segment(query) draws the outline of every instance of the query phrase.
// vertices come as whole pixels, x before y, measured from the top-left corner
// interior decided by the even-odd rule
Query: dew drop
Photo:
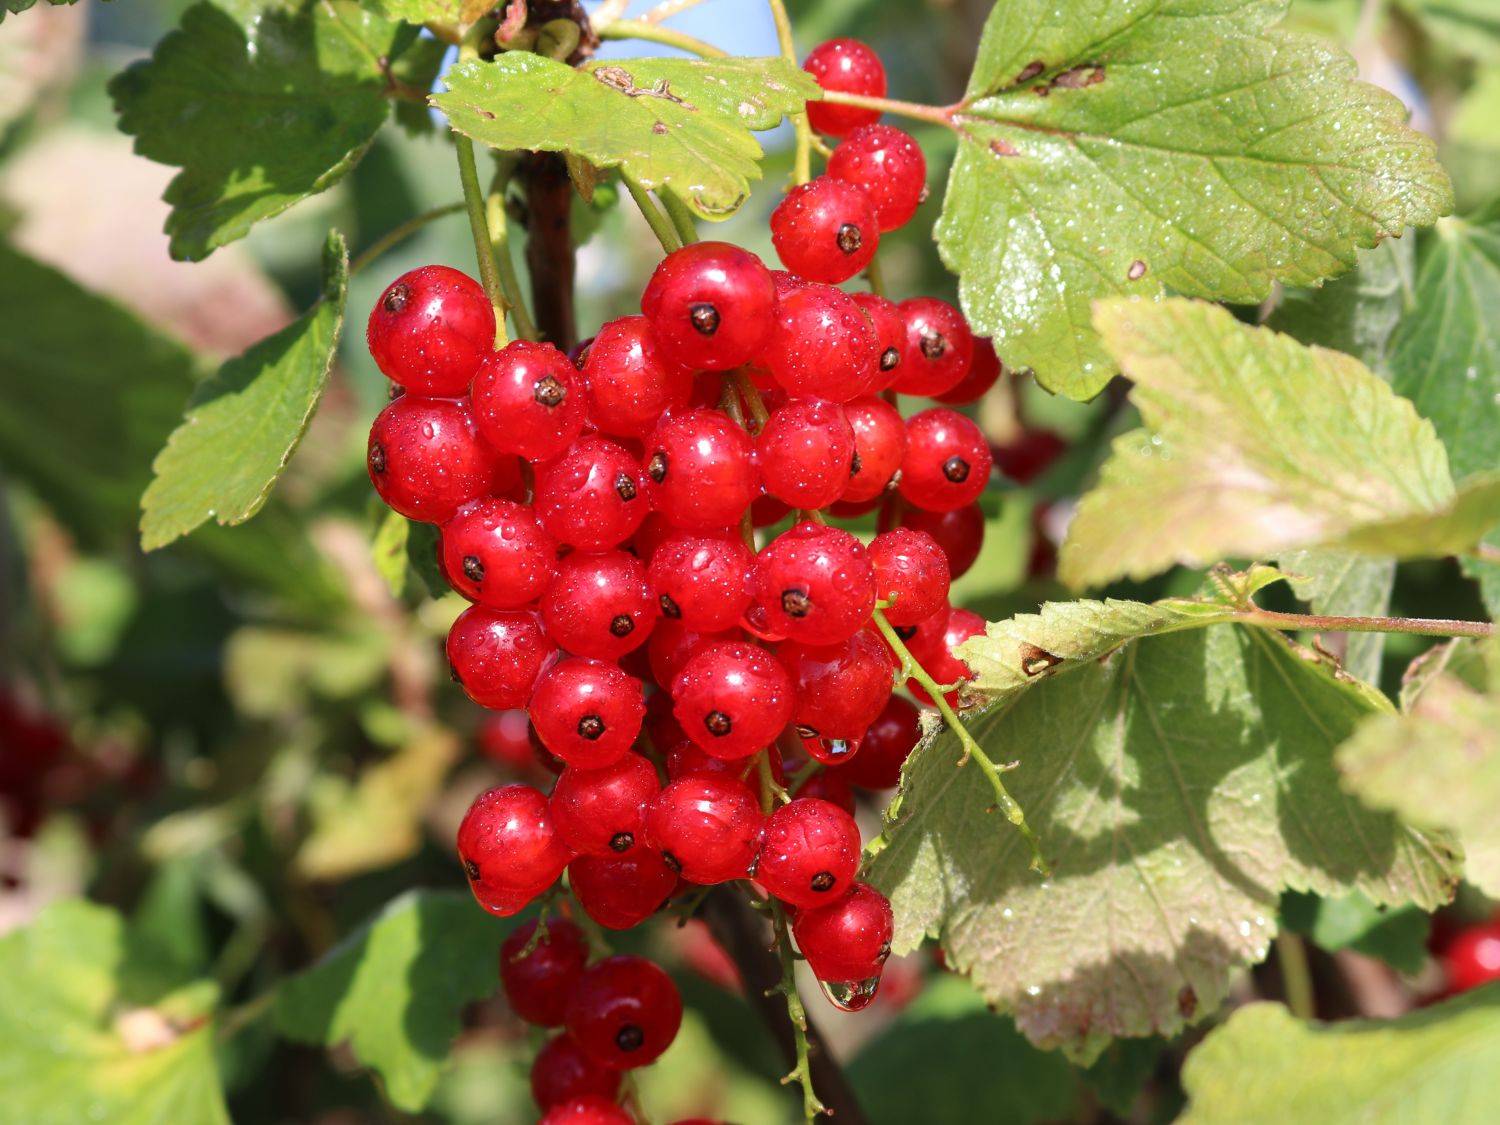
[[[824,995],[833,1006],[844,1012],[854,1012],[864,1009],[876,998],[881,977],[877,975],[860,981],[836,982],[819,981],[819,986]]]

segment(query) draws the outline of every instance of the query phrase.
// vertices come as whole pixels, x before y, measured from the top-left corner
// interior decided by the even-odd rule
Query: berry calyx
[[[514,458],[506,458],[483,441],[468,406],[462,401],[405,394],[390,402],[375,419],[368,438],[367,465],[371,481],[383,501],[400,514],[422,522],[443,524],[463,505],[479,497],[507,490],[520,478]]]
[[[644,843],[645,809],[660,788],[654,766],[639,753],[627,753],[614,763],[594,771],[568,767],[558,779],[549,800],[554,824],[568,846],[579,855],[617,857],[628,854]]]
[[[430,265],[404,273],[386,289],[371,311],[367,328],[367,345],[378,367],[392,382],[418,395],[457,396],[465,393],[480,364],[494,348],[496,323],[493,309],[482,286],[468,275],[446,266]]]
[[[963,315],[947,302],[931,297],[918,297],[903,301],[897,306],[906,325],[906,342],[901,366],[892,386],[898,392],[911,395],[936,396],[951,390],[961,382],[970,370],[974,347],[973,335]]]
[[[581,367],[588,394],[589,420],[602,432],[631,437],[645,437],[662,414],[686,405],[693,389],[692,371],[667,360],[660,350],[645,316],[627,316],[605,323],[586,349]]]
[[[758,801],[747,785],[733,777],[695,772],[668,783],[653,801],[647,819],[647,833],[653,847],[660,851],[667,865],[692,884],[711,885],[749,876],[760,846],[764,820]]]
[[[868,265],[878,246],[880,229],[874,204],[863,188],[831,176],[820,176],[793,188],[774,210],[770,221],[772,240],[782,263],[795,274],[810,281],[838,284],[856,275]]]
[[[885,97],[887,86],[885,70],[876,53],[866,43],[850,38],[839,38],[822,42],[810,52],[803,63],[803,69],[812,75],[824,90],[874,97]],[[862,126],[878,121],[880,114],[874,110],[817,101],[807,102],[807,114],[811,127],[826,135],[843,136]]]
[[[544,936],[537,937],[538,922],[532,920],[512,931],[501,947],[499,963],[500,978],[512,1010],[530,1025],[561,1027],[571,993],[588,960],[588,949],[582,933],[577,926],[565,919],[555,918],[548,921]]]
[[[793,688],[788,672],[773,654],[748,642],[727,640],[704,645],[690,655],[672,682],[673,713],[688,738],[714,757],[730,760],[747,757],[773,742],[792,716]]]
[[[736,525],[759,490],[751,439],[744,429],[720,411],[700,407],[663,418],[647,442],[644,469],[652,483],[651,498],[653,508],[674,526],[715,532]]]
[[[651,554],[648,576],[660,613],[667,619],[676,620],[686,629],[702,632],[716,632],[734,627],[750,602],[749,577],[755,557],[735,533],[700,534],[674,531],[662,540]]]
[[[586,769],[600,769],[617,761],[629,750],[639,732],[644,715],[642,684],[614,665],[595,659],[572,657],[556,663],[538,681],[529,707],[537,733],[548,750],[571,766]]]
[[[530,1075],[530,1086],[533,1098],[539,1108],[545,1111],[581,1098],[598,1098],[612,1105],[618,1096],[622,1076],[619,1071],[600,1065],[584,1052],[571,1037],[564,1033],[554,1037],[539,1051],[533,1062]]]
[[[504,917],[518,912],[555,881],[572,857],[555,830],[545,796],[530,786],[514,784],[488,790],[477,797],[465,815],[457,834],[458,854],[475,897],[486,910]]]
[[[534,505],[541,525],[560,542],[581,550],[598,551],[621,545],[638,530],[650,512],[649,481],[637,457],[620,444],[588,434],[555,460],[537,468]]]
[[[838,499],[848,486],[854,470],[854,434],[842,408],[824,400],[795,398],[773,411],[755,441],[764,488],[768,493],[795,508],[813,510],[824,508]]]
[[[557,572],[557,543],[541,528],[531,507],[500,498],[488,497],[469,502],[442,526],[441,545],[444,571],[453,587],[467,599],[498,609],[518,608],[534,602],[551,583]]]
[[[835,148],[827,166],[828,175],[862,189],[871,201],[880,230],[885,233],[897,229],[910,220],[926,195],[926,163],[921,148],[909,133],[888,125],[872,124],[856,128]]]
[[[539,615],[530,610],[496,610],[483,606],[472,606],[461,613],[450,628],[445,650],[453,678],[476,704],[496,710],[526,707],[539,677],[558,656],[558,648],[545,633]]]
[[[646,642],[656,621],[657,607],[644,565],[633,555],[620,549],[594,554],[578,552],[569,555],[559,564],[556,578],[542,598],[539,606],[548,635],[567,652],[603,660],[615,660]]]
[[[793,936],[817,979],[826,982],[855,983],[877,978],[889,954],[894,928],[890,903],[881,893],[864,883],[854,883],[844,897],[833,903],[816,909],[800,911],[793,921]]]
[[[788,395],[843,402],[870,391],[878,370],[880,354],[875,328],[868,314],[849,295],[829,285],[810,283],[782,296],[775,311],[775,323],[760,359]]]
[[[803,909],[815,909],[837,901],[850,888],[860,864],[860,833],[851,815],[831,802],[801,796],[777,809],[767,820],[755,879],[774,897]]]
[[[682,1003],[676,986],[660,967],[639,956],[619,955],[604,960],[586,969],[577,983],[567,1009],[566,1027],[583,1052],[600,1064],[620,1071],[649,1064],[663,1053],[676,1036],[682,1017]]]
[[[937,541],[924,532],[901,527],[877,535],[868,547],[870,560],[875,572],[878,599],[890,603],[884,612],[887,620],[895,626],[915,625],[931,616],[947,604],[950,579],[947,559]]]
[[[643,292],[641,307],[659,347],[669,361],[696,370],[728,370],[752,359],[764,343],[777,297],[770,273],[756,255],[728,243],[708,241],[686,246],[668,255],[657,267]]]
[[[590,918],[603,927],[614,930],[630,929],[654,915],[678,885],[678,876],[665,862],[660,852],[650,847],[638,846],[624,855],[610,857],[583,855],[573,860],[568,869],[570,886],[579,904]]]
[[[788,638],[808,644],[826,645],[845,641],[868,621],[875,602],[875,577],[866,550],[852,534],[805,520],[781,535],[758,554],[753,574],[755,600],[746,619],[763,635]]]
[[[582,431],[586,416],[585,397],[579,377],[569,358],[550,344],[520,340],[511,342],[482,364],[473,382],[471,397],[479,430],[495,448],[536,462],[551,459],[566,450]]]
[[[900,494],[912,505],[933,511],[949,511],[973,503],[983,492],[988,482],[993,463],[990,447],[976,424],[966,417],[946,408],[932,408],[907,419],[907,449],[901,467]]]

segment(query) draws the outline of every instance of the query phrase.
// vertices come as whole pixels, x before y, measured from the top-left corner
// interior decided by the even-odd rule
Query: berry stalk
[[[621,177],[646,222],[661,245],[665,253],[670,254],[681,248],[683,244],[668,217],[664,214],[646,188],[632,177],[622,172]]]
[[[775,943],[782,970],[782,979],[778,989],[785,997],[788,1017],[793,1029],[796,1058],[794,1069],[781,1079],[783,1084],[798,1083],[803,1090],[803,1107],[805,1120],[809,1123],[828,1111],[817,1095],[811,1074],[808,1034],[808,1021],[795,978],[795,964],[785,912],[780,902],[770,899],[775,935]]]
[[[465,204],[474,241],[481,283],[494,311],[495,319],[495,344],[498,348],[508,342],[505,326],[507,307],[494,254],[486,207],[486,200],[479,183],[473,140],[455,132],[454,137]]]
[[[807,183],[811,177],[811,148],[812,134],[808,116],[805,110],[792,115],[796,139],[792,182],[797,185]],[[768,0],[777,33],[778,41],[783,57],[794,66],[798,64],[790,20],[783,0]]]

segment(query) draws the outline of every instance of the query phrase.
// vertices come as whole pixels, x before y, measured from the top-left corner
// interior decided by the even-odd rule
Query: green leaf
[[[1500,1100],[1500,986],[1492,985],[1388,1021],[1349,1021],[1326,1025],[1299,1021],[1280,1004],[1258,1003],[1243,1007],[1188,1056],[1182,1077],[1190,1102],[1181,1125],[1263,1121],[1318,1122],[1328,1125],[1399,1125],[1410,1122],[1442,1122],[1446,1125],[1483,1125],[1494,1120],[1494,1107]]]
[[[1401,6],[1414,15],[1422,28],[1452,49],[1466,56],[1500,60],[1500,15],[1491,0],[1400,0]]]
[[[1317,614],[1364,616],[1382,616],[1388,611],[1397,567],[1393,560],[1367,557],[1343,551],[1313,550],[1285,553],[1277,560],[1287,573],[1294,591]],[[1345,634],[1342,664],[1352,675],[1369,682],[1378,682],[1386,634],[1378,633]]]
[[[28,10],[35,6],[38,0],[4,0],[4,4],[0,6],[0,22],[3,22],[6,14],[18,14]],[[45,0],[49,6],[70,6],[78,2],[78,0]]]
[[[1226,310],[1206,303],[1174,299],[1156,303],[1139,300],[1101,301],[1095,319],[1108,347],[1136,384],[1131,394],[1146,427],[1117,438],[1097,485],[1082,501],[1061,552],[1060,573],[1072,585],[1098,584],[1122,576],[1144,578],[1177,563],[1199,565],[1230,557],[1273,557],[1291,549],[1322,546],[1388,557],[1436,557],[1468,551],[1500,518],[1500,474],[1473,478],[1455,491],[1445,450],[1428,422],[1357,360],[1237,322]]]
[[[1477,689],[1459,675],[1446,671],[1428,676],[1404,714],[1380,716],[1364,723],[1338,752],[1337,762],[1349,789],[1374,808],[1389,809],[1409,822],[1454,831],[1464,843],[1466,878],[1488,894],[1500,897],[1500,820],[1494,813],[1500,798],[1500,651],[1490,652],[1486,691]]]
[[[400,598],[406,587],[409,569],[407,557],[410,521],[393,510],[386,510],[381,517],[372,542],[372,555],[378,572],[384,580],[392,596]]]
[[[895,949],[911,949],[927,935],[939,935],[951,968],[969,974],[985,998],[1013,1014],[1030,1040],[1090,1058],[1112,1036],[1168,1035],[1215,1010],[1237,969],[1262,959],[1274,934],[1279,897],[1288,888],[1335,895],[1358,889],[1377,902],[1437,906],[1454,892],[1456,861],[1443,840],[1401,826],[1393,816],[1368,811],[1340,791],[1332,753],[1364,717],[1390,710],[1382,696],[1272,633],[1215,622],[1213,605],[1204,603],[1201,629],[1187,629],[1182,616],[1135,603],[1093,603],[1091,630],[1063,629],[1047,614],[990,625],[990,636],[969,640],[959,655],[979,667],[982,694],[997,673],[1001,695],[967,725],[997,761],[1017,761],[1006,782],[1038,835],[1053,875],[1044,882],[1029,871],[1027,844],[994,810],[994,794],[976,767],[960,767],[961,747],[946,730],[925,742],[910,758],[869,878],[890,895],[896,915]],[[1008,688],[1022,643],[1061,656],[1068,637],[1077,637],[1068,658],[1023,690]],[[1144,635],[1098,658],[1135,631]]]
[[[1286,289],[1266,325],[1301,342],[1352,355],[1389,382],[1388,361],[1391,339],[1413,299],[1415,265],[1414,239],[1387,239],[1372,249],[1360,251],[1354,271],[1314,288]]]
[[[394,58],[413,41],[415,30],[360,10],[351,0],[325,0],[302,11],[255,5],[239,20],[213,4],[199,3],[185,13],[180,27],[159,42],[152,57],[120,73],[110,84],[122,131],[135,136],[138,154],[182,169],[164,195],[173,210],[166,227],[173,257],[194,261],[247,234],[251,226],[336,183],[359,160],[388,114],[382,58]]]
[[[1429,141],[1405,126],[1406,110],[1394,96],[1356,81],[1353,60],[1320,38],[1271,28],[1286,6],[1279,0],[1091,0],[1060,8],[1050,0],[997,3],[986,24],[968,91],[955,120],[961,140],[936,233],[944,261],[960,275],[960,297],[977,332],[992,336],[1011,366],[1032,369],[1043,386],[1081,400],[1096,394],[1116,371],[1089,322],[1092,301],[1118,293],[1157,298],[1166,291],[1241,303],[1261,302],[1277,281],[1303,286],[1353,267],[1356,249],[1433,221],[1452,207],[1452,189]]]
[[[1295,892],[1284,897],[1281,908],[1282,924],[1288,929],[1308,936],[1321,948],[1331,952],[1347,948],[1384,961],[1399,972],[1415,975],[1427,961],[1428,915],[1413,907],[1390,909],[1374,904],[1364,895],[1355,892],[1329,899]]]
[[[0,1081],[5,1089],[3,1120],[30,1125],[73,1125],[85,1121],[106,1121],[114,1125],[155,1125],[166,1122],[228,1123],[214,1055],[213,1006],[217,989],[209,982],[187,983],[131,949],[125,925],[115,911],[79,900],[64,900],[47,907],[30,925],[0,938]]]
[[[389,19],[399,20],[418,25],[431,21],[465,26],[472,23],[494,7],[493,0],[366,0],[366,6],[379,12]]]
[[[229,527],[247,521],[261,509],[304,434],[325,388],[341,332],[348,278],[348,254],[342,235],[331,234],[324,249],[323,292],[318,302],[299,319],[227,363],[195,392],[184,419],[153,463],[154,479],[142,497],[141,539],[144,550],[155,550],[186,534],[210,518]]]
[[[499,948],[510,927],[477,908],[468,895],[415,891],[403,894],[310,969],[287,981],[279,990],[274,1018],[281,1033],[295,1040],[332,1047],[347,1042],[359,1061],[379,1073],[386,1095],[396,1107],[414,1113],[430,1099],[459,1028],[463,1006],[492,994],[497,986],[496,968]]]
[[[782,58],[727,58],[709,62],[670,58],[607,60],[576,69],[535,54],[510,51],[490,63],[471,61],[459,65],[447,74],[448,91],[431,99],[458,131],[494,148],[565,152],[581,156],[599,168],[619,168],[648,188],[669,188],[705,219],[722,219],[737,209],[749,194],[751,180],[760,178],[761,149],[750,130],[767,131],[820,93],[814,80]]]

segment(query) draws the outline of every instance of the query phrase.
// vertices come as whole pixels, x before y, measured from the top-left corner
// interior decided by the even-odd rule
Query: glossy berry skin
[[[671,684],[675,717],[688,737],[713,756],[729,760],[747,757],[773,742],[790,720],[794,704],[791,679],[783,665],[773,654],[748,642],[728,640],[701,646],[686,661]]]
[[[717,774],[738,779],[747,776],[753,764],[746,759],[727,760],[714,757],[686,738],[672,746],[666,755],[665,766],[669,781],[697,773]]]
[[[848,783],[872,790],[882,790],[894,787],[898,782],[901,767],[920,737],[919,711],[909,700],[897,695],[891,695],[881,712],[868,728],[857,754],[837,771]]]
[[[838,644],[827,646],[807,646],[788,641],[780,647],[778,655],[790,673],[797,694],[793,719],[803,740],[816,738],[858,743],[889,699],[899,665],[882,639],[866,628]]]
[[[535,687],[530,707],[534,727],[546,748],[569,765],[583,769],[600,769],[617,761],[629,750],[639,732],[644,716],[642,684],[611,663],[574,656],[557,663],[543,675]]]
[[[548,460],[564,452],[581,433],[586,419],[586,397],[580,376],[565,354],[549,344],[522,340],[511,342],[484,362],[474,379],[471,394],[477,425],[492,446],[534,462]]]
[[[860,832],[852,816],[836,805],[823,800],[799,797],[777,809],[767,820],[755,879],[774,897],[803,909],[815,909],[837,901],[852,885],[861,859]]]
[[[930,621],[918,626],[918,633],[908,645],[911,652],[937,684],[944,685],[969,680],[974,675],[967,665],[955,655],[953,650],[971,637],[981,634],[985,631],[985,620],[973,612],[960,608],[953,608],[948,611],[941,634],[934,639]],[[930,695],[913,680],[908,682],[908,689],[921,701],[930,702]],[[950,705],[957,705],[958,694],[957,690],[947,693],[946,698]]]
[[[697,408],[666,417],[659,423],[647,444],[644,468],[652,484],[651,499],[654,508],[673,526],[710,531],[733,527],[758,493],[759,485],[750,435],[725,414],[713,409]]]
[[[557,645],[545,634],[540,617],[532,610],[496,610],[482,606],[471,606],[458,616],[449,632],[445,648],[453,678],[474,702],[494,710],[526,707],[539,677],[558,656]]]
[[[751,360],[764,344],[777,298],[770,272],[755,254],[724,242],[704,241],[673,251],[657,266],[642,295],[642,311],[666,360],[694,370],[727,370]]]
[[[572,856],[556,832],[545,797],[531,786],[513,784],[488,790],[477,797],[461,822],[457,837],[458,853],[475,897],[486,910],[504,917],[518,912],[556,880]]]
[[[617,954],[586,969],[577,984],[567,1010],[567,1031],[590,1058],[599,1064],[619,1070],[641,1067],[657,1059],[674,1040],[682,1020],[682,1003],[676,986],[661,968],[643,957]]]
[[[400,514],[422,522],[443,524],[463,505],[479,497],[508,489],[520,475],[513,458],[505,458],[482,440],[468,406],[459,400],[426,398],[407,393],[391,401],[374,420],[368,440],[367,465],[371,481],[383,501]]]
[[[969,369],[963,378],[949,390],[933,397],[945,405],[962,405],[978,401],[998,380],[1003,372],[1003,365],[990,339],[977,336],[974,340],[972,357]]]
[[[662,414],[686,406],[693,389],[692,370],[668,361],[662,354],[644,316],[627,316],[605,323],[587,349],[580,369],[587,387],[589,420],[602,432],[631,437],[646,437]]]
[[[824,90],[874,97],[884,97],[887,87],[885,70],[875,52],[863,42],[849,37],[824,41],[811,51],[804,62],[803,69],[812,75]],[[874,110],[813,101],[807,104],[807,115],[812,128],[826,135],[844,137],[859,127],[877,122],[880,115]]]
[[[646,642],[655,623],[657,608],[644,565],[633,555],[619,549],[595,554],[573,553],[561,560],[556,578],[538,605],[549,636],[568,653],[613,661]]]
[[[662,853],[666,863],[691,884],[710,885],[743,878],[751,873],[760,845],[765,820],[756,797],[745,783],[729,776],[694,772],[667,784],[653,801],[647,820],[647,831],[652,845]]]
[[[477,498],[459,510],[442,528],[441,545],[444,571],[454,589],[470,600],[497,609],[517,608],[534,602],[552,582],[557,572],[557,542],[539,525],[531,507],[496,497]]]
[[[836,644],[849,638],[868,621],[875,602],[875,576],[866,550],[852,534],[806,520],[781,535],[758,554],[753,574],[755,602],[747,615],[761,632],[815,645]]]
[[[593,1096],[612,1104],[618,1096],[621,1079],[620,1072],[600,1065],[592,1060],[567,1034],[561,1034],[550,1040],[538,1053],[531,1068],[530,1084],[534,1102],[544,1111],[580,1098]]]
[[[926,195],[926,163],[921,148],[909,133],[888,125],[872,124],[855,129],[835,149],[827,164],[828,175],[865,190],[872,203],[881,232],[893,231],[909,221]]]
[[[919,297],[901,301],[898,307],[906,326],[906,342],[899,372],[892,385],[898,393],[932,397],[950,391],[962,381],[970,370],[975,340],[966,320],[955,307],[937,298]]]
[[[793,188],[771,214],[770,224],[772,241],[782,262],[794,274],[810,281],[837,284],[852,278],[869,264],[878,246],[880,229],[874,204],[864,189],[831,176],[820,176]]]
[[[763,484],[768,493],[797,509],[820,510],[838,499],[851,480],[855,436],[841,406],[823,400],[795,398],[773,411],[755,442]]]
[[[947,603],[950,580],[947,558],[936,540],[926,533],[902,527],[878,534],[868,546],[870,560],[875,571],[878,599],[891,603],[884,612],[887,619],[893,625],[914,625],[930,617]]]
[[[851,462],[853,469],[840,499],[847,503],[862,503],[876,500],[892,488],[892,481],[904,458],[907,440],[906,426],[896,408],[880,398],[868,394],[845,404],[844,413],[853,433],[855,454]]]
[[[558,1104],[549,1109],[539,1121],[537,1125],[635,1125],[631,1115],[608,1099],[597,1095],[585,1095]]]
[[[855,883],[844,897],[835,902],[817,909],[799,912],[793,922],[793,936],[817,979],[827,982],[859,982],[878,976],[889,954],[893,931],[893,916],[889,901],[879,892],[866,884]]]
[[[378,368],[394,383],[417,395],[459,396],[465,393],[481,362],[493,351],[495,338],[495,313],[481,285],[461,271],[435,265],[408,271],[390,285],[373,308],[367,326],[367,343]]]
[[[570,886],[580,905],[591,919],[607,929],[624,930],[637,926],[656,913],[677,887],[678,875],[666,865],[660,851],[639,845],[629,853],[619,857],[579,856],[568,866]]]
[[[492,763],[508,771],[523,773],[530,771],[534,764],[534,753],[529,730],[529,720],[523,709],[514,708],[485,714],[476,731],[476,743],[481,754]]]
[[[532,1025],[554,1027],[562,1026],[568,999],[588,960],[588,948],[582,933],[576,925],[564,919],[549,919],[545,937],[531,944],[538,927],[536,921],[529,921],[512,932],[501,946],[499,973],[510,1006],[517,1016]]]
[[[736,534],[675,532],[661,541],[651,555],[648,577],[662,617],[678,621],[685,628],[700,632],[715,632],[733,628],[750,602],[749,577],[755,557]]]
[[[578,855],[617,856],[628,854],[643,843],[646,806],[660,789],[654,766],[638,753],[627,753],[611,765],[595,770],[566,769],[556,782],[549,801],[554,824],[568,846]]]
[[[706,644],[728,638],[727,634],[698,631],[685,625],[679,620],[662,618],[653,632],[647,649],[652,678],[657,684],[669,687],[690,658]]]
[[[911,505],[933,511],[949,511],[974,503],[983,492],[989,479],[993,463],[990,447],[976,424],[968,418],[949,409],[940,407],[923,411],[907,420],[907,447],[901,470],[900,493]]]
[[[1028,484],[1046,472],[1068,448],[1067,441],[1051,429],[1027,428],[1012,440],[993,449],[995,462],[1005,476],[1020,484]]]
[[[877,336],[877,362],[875,371],[871,373],[866,393],[873,395],[885,390],[898,378],[906,347],[906,325],[904,317],[895,303],[872,293],[863,292],[850,295],[852,299],[869,317]]]
[[[856,802],[849,783],[843,776],[844,767],[833,769],[823,769],[814,774],[801,784],[797,791],[799,797],[826,801],[835,805],[851,815],[855,814]],[[857,761],[860,755],[856,754],[853,760]]]
[[[558,458],[537,468],[534,504],[538,520],[558,541],[580,550],[599,551],[618,546],[634,535],[650,512],[649,480],[637,457],[618,443],[593,435],[582,436]]]
[[[947,557],[951,577],[955,579],[968,571],[977,559],[983,543],[985,519],[979,504],[973,503],[945,512],[933,512],[904,504],[899,517],[899,525],[924,532],[932,536]],[[888,530],[892,523],[889,512],[883,508],[878,525],[881,531]]]
[[[1444,973],[1447,992],[1454,993],[1469,990],[1500,978],[1500,924],[1491,922],[1464,929],[1441,951],[1440,959]]]
[[[879,365],[879,348],[875,328],[870,318],[849,295],[829,285],[807,284],[784,296],[776,307],[775,322],[761,360],[778,384],[793,397],[814,397],[841,403],[868,392]]]

